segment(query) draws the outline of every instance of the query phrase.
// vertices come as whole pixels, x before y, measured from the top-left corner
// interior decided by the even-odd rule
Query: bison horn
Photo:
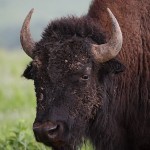
[[[109,14],[110,20],[111,18],[112,28],[112,35],[110,39],[107,43],[99,45],[93,44],[92,47],[92,55],[93,55],[96,62],[100,63],[108,61],[113,58],[118,54],[122,47],[122,45],[123,39],[121,30],[117,20],[113,14],[108,7],[107,10]]]
[[[28,56],[32,58],[33,58],[33,50],[35,46],[35,42],[33,40],[31,36],[30,29],[30,21],[32,14],[34,10],[35,9],[31,9],[31,10],[28,14],[25,19],[21,30],[20,37],[21,44],[23,48],[23,49]]]

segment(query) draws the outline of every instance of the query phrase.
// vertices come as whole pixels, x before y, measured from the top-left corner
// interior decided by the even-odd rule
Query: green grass
[[[33,90],[33,84],[32,80],[27,82],[23,77],[20,77],[24,70],[26,65],[30,60],[27,58],[21,53],[17,52],[15,53],[0,51],[0,100],[0,122],[1,122],[0,126],[1,128],[9,126],[9,124],[16,123],[17,119],[22,119],[22,118],[26,119],[30,118],[30,122],[32,117],[34,117],[35,107],[35,98]]]
[[[32,130],[32,122],[34,121],[36,104],[34,90],[33,81],[28,81],[22,77],[21,76],[26,66],[31,60],[22,52],[7,52],[0,50],[0,150],[46,150],[46,147],[41,144],[39,144],[35,142]]]
[[[33,81],[29,80],[28,81],[22,77],[21,76],[26,66],[31,60],[22,52],[17,51],[15,52],[8,52],[0,50],[0,150],[46,150],[50,149],[48,148],[43,145],[36,142],[33,135],[32,128],[32,124],[34,120],[35,116],[36,109],[36,103],[34,91]],[[93,149],[89,145],[91,144],[87,144],[82,147],[82,150],[89,150]]]

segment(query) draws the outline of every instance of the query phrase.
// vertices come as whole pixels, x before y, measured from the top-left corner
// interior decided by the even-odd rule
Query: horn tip
[[[111,11],[110,10],[107,6],[107,11]]]
[[[107,12],[110,14],[112,14],[111,10],[108,8],[107,7]]]
[[[31,15],[34,11],[34,8],[33,7],[30,11]]]

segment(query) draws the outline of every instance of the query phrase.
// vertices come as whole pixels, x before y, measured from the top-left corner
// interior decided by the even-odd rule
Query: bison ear
[[[32,64],[30,63],[27,67],[22,75],[24,77],[27,79],[33,79],[33,73]]]
[[[104,72],[106,74],[117,74],[123,72],[125,70],[125,66],[119,61],[115,59],[113,59],[103,64],[102,65],[100,71],[100,72]]]

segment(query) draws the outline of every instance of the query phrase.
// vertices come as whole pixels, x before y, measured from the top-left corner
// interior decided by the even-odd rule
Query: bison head
[[[84,16],[80,18],[75,17],[61,18],[60,20],[56,20],[50,23],[43,33],[42,38],[39,42],[36,43],[32,40],[29,28],[30,19],[33,12],[33,10],[30,11],[25,20],[21,32],[21,43],[23,48],[27,55],[31,57],[33,60],[24,72],[24,76],[29,79],[34,79],[35,90],[37,99],[37,112],[35,121],[33,125],[33,129],[36,140],[54,148],[56,150],[73,150],[80,146],[84,139],[88,137],[90,124],[94,119],[98,111],[103,107],[103,103],[107,96],[106,81],[108,76],[122,71],[122,65],[117,61],[113,59],[121,50],[122,42],[122,34],[118,22],[112,13],[108,8],[108,12],[112,23],[112,35],[109,41],[107,43],[106,41],[99,24],[95,22],[87,16]]]

